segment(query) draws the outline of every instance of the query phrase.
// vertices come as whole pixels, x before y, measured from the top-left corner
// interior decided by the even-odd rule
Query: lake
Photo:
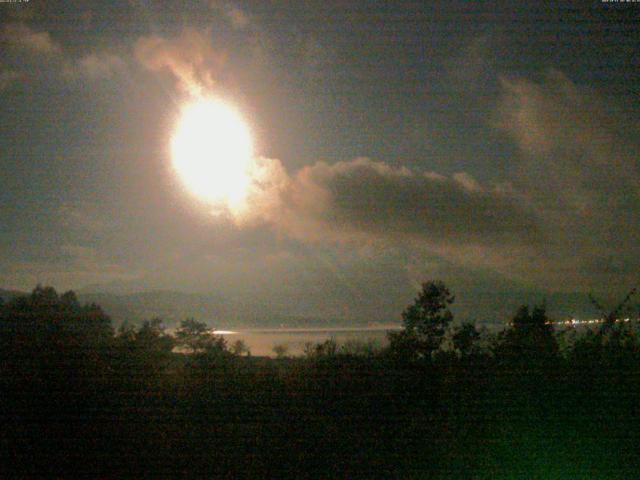
[[[332,338],[340,345],[355,341],[365,343],[370,343],[381,348],[387,344],[386,333],[389,331],[400,330],[400,325],[382,325],[381,326],[359,327],[296,328],[259,329],[261,328],[234,330],[217,330],[213,333],[224,336],[230,346],[237,340],[244,340],[254,356],[275,356],[273,349],[277,344],[285,347],[288,355],[302,355],[306,344],[310,342],[316,344]]]

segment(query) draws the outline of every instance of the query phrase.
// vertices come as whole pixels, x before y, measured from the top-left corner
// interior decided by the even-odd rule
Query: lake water
[[[384,325],[369,327],[347,327],[313,328],[267,329],[223,330],[214,331],[216,334],[223,335],[230,346],[237,340],[244,340],[254,356],[275,356],[273,349],[277,344],[285,347],[288,355],[302,355],[306,344],[310,342],[314,344],[323,342],[329,339],[333,339],[340,345],[354,341],[372,344],[381,347],[387,344],[386,332],[400,329],[398,325]]]

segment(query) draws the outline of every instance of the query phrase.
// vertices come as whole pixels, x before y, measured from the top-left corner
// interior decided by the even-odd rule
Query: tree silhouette
[[[101,348],[111,340],[113,332],[109,316],[105,314],[99,306],[93,304],[82,306],[78,303],[75,293],[70,291],[59,296],[54,288],[39,285],[27,296],[14,298],[7,303],[2,310],[1,330],[8,330],[15,334],[11,338],[32,346],[39,345],[43,348],[49,349],[56,345],[76,346],[86,348],[91,347],[95,349]]]
[[[54,288],[38,285],[30,295],[12,298],[0,310],[0,377],[15,382],[25,382],[24,393],[32,389],[44,391],[50,394],[55,391],[61,397],[65,395],[63,390],[83,389],[85,384],[101,385],[110,371],[109,365],[113,336],[110,318],[96,305],[80,306],[73,291],[59,296]],[[18,392],[23,387],[15,387]]]
[[[592,304],[599,312],[602,320],[602,324],[600,330],[601,335],[615,338],[619,336],[624,327],[620,325],[617,325],[621,319],[620,318],[625,309],[629,309],[629,305],[633,297],[637,292],[637,287],[633,287],[613,309],[607,309],[590,293],[588,297]]]
[[[553,327],[546,314],[546,308],[543,306],[536,306],[530,311],[529,306],[523,305],[517,311],[511,322],[512,327],[503,333],[502,337],[503,343],[499,348],[500,352],[520,357],[529,361],[533,359],[538,359],[542,360],[558,354],[558,345],[554,334]]]
[[[286,345],[282,344],[278,344],[274,346],[272,350],[275,354],[277,358],[281,359],[286,357],[288,352],[288,348]]]
[[[138,345],[145,350],[163,353],[171,352],[176,341],[170,336],[166,334],[162,319],[158,318],[155,318],[151,320],[145,321],[138,331],[135,340]]]
[[[176,331],[175,336],[176,344],[188,350],[192,353],[201,353],[214,354],[226,351],[226,342],[223,337],[214,335],[206,323],[191,318],[182,321],[180,326]]]
[[[591,477],[636,478],[638,429],[637,400],[640,391],[640,342],[631,320],[617,342],[604,341],[598,328],[570,330],[577,337],[567,344],[566,360],[549,356],[556,352],[555,335],[543,307],[519,307],[511,324],[499,337],[502,356],[477,356],[480,332],[471,323],[450,330],[452,294],[441,284],[427,284],[404,314],[405,329],[396,336],[410,358],[435,361],[400,363],[365,344],[349,341],[339,347],[333,339],[305,346],[306,358],[244,361],[226,349],[223,337],[214,335],[205,323],[188,318],[177,331],[183,348],[192,355],[173,352],[171,339],[157,318],[136,327],[126,323],[110,336],[108,318],[96,306],[80,306],[72,292],[59,295],[52,288],[38,286],[31,295],[9,300],[0,308],[0,449],[6,479],[71,476],[79,471],[100,476],[105,470],[122,477],[151,471],[158,476],[298,478],[325,474],[327,458],[347,467],[352,477],[375,478],[377,473],[400,478],[437,476],[451,465],[451,476],[496,477],[496,465],[507,465],[497,476],[519,478],[535,469],[540,454],[555,455],[546,438],[573,446],[577,439],[586,441],[585,462]],[[433,350],[448,338],[466,360],[460,362],[451,351]],[[556,456],[549,457],[562,473],[567,450],[560,448]],[[238,354],[244,342],[237,342],[231,349]]]
[[[250,356],[251,352],[249,348],[246,343],[243,340],[239,339],[233,343],[231,347],[231,351],[234,355],[239,356],[245,355]]]
[[[464,357],[474,354],[475,352],[477,342],[480,338],[480,332],[477,330],[475,325],[471,323],[463,323],[454,330],[452,337],[452,342],[455,349]]]
[[[402,315],[404,331],[400,332],[390,332],[389,337],[392,351],[403,356],[408,356],[421,358],[430,358],[433,352],[440,348],[447,328],[453,319],[453,314],[448,308],[454,301],[454,297],[442,281],[428,281],[422,284],[422,289],[412,304],[403,311]]]

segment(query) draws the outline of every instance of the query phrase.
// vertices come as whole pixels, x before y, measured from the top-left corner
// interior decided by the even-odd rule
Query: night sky
[[[640,266],[640,4],[559,1],[555,2],[286,1],[35,1],[0,4],[0,287],[29,290],[39,281],[62,290],[105,291],[179,290],[258,300],[295,314],[338,316],[347,319],[391,315],[412,299],[421,280],[440,278],[471,302],[492,291],[534,291],[549,294],[590,291],[607,298],[622,294],[637,283]],[[252,133],[259,176],[240,213],[206,203],[184,187],[171,165],[170,143],[182,106],[196,95],[219,96],[243,114]]]

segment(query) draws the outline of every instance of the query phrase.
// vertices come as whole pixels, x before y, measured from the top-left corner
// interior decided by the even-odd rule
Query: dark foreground
[[[202,477],[257,478],[350,478],[635,479],[640,468],[638,445],[640,438],[640,345],[634,329],[559,338],[549,331],[543,339],[536,330],[527,337],[508,332],[493,339],[488,347],[440,351],[429,357],[407,354],[407,347],[375,351],[365,348],[341,348],[328,342],[310,349],[304,358],[265,359],[234,355],[218,339],[199,344],[207,335],[177,338],[166,336],[156,321],[113,333],[108,318],[96,307],[79,307],[71,297],[36,297],[1,307],[1,431],[2,478],[131,478]],[[190,355],[171,353],[176,341],[194,349]]]

